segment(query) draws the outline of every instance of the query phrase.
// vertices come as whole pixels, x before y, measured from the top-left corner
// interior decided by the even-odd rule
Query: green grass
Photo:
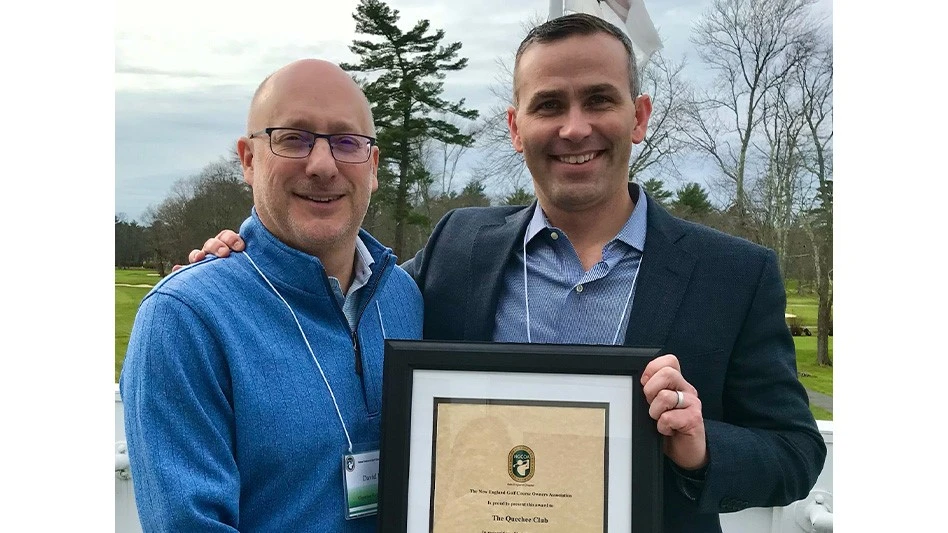
[[[807,389],[833,396],[833,367],[821,367],[816,364],[816,334],[818,299],[814,292],[797,295],[797,280],[788,280],[786,284],[786,292],[787,302],[786,313],[797,315],[802,325],[810,328],[814,335],[794,337],[797,355],[797,367],[800,374],[800,380]],[[819,407],[811,405],[811,411],[817,420],[832,420],[833,416],[831,412]],[[833,361],[833,337],[829,337],[829,356]]]
[[[796,348],[797,369],[800,376],[800,381],[807,389],[831,396],[833,395],[833,367],[821,367],[816,364],[816,336],[793,337]],[[817,420],[833,420],[832,413],[820,407],[811,404],[810,409]],[[833,337],[829,337],[829,351],[830,359],[833,360]]]
[[[833,396],[833,367],[821,367],[816,364],[816,350],[817,336],[803,337],[794,337],[796,349],[797,371],[801,374],[800,380],[807,389]],[[829,337],[829,351],[830,359],[833,360],[833,337]]]
[[[133,323],[139,304],[149,290],[149,287],[130,287],[118,286],[118,284],[139,285],[147,284],[154,285],[160,279],[155,271],[115,269],[115,381],[118,382]]]
[[[787,300],[786,313],[797,315],[800,320],[800,324],[809,328],[815,332],[817,322],[818,298],[815,292],[810,291],[802,295],[797,295],[797,284],[796,280],[788,280],[786,283],[786,298]]]
[[[811,405],[810,408],[811,412],[816,420],[831,421],[833,420],[833,414],[830,412],[820,407]]]
[[[812,330],[816,330],[817,320],[817,311],[818,305],[816,301],[812,301],[814,298],[800,297],[794,297],[792,300],[788,297],[786,313],[797,315],[800,320],[801,325],[808,327]]]
[[[121,269],[115,268],[115,284],[144,284],[153,285],[157,283],[160,279],[156,271],[143,269]]]

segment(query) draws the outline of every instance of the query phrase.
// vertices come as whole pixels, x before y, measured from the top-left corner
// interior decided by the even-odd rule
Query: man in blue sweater
[[[413,280],[396,265],[395,255],[360,227],[377,184],[379,153],[369,104],[358,86],[339,66],[320,60],[302,60],[287,65],[264,80],[252,98],[246,133],[236,143],[246,182],[253,188],[254,208],[240,229],[247,248],[230,261],[211,259],[179,270],[161,281],[142,301],[132,332],[120,381],[129,453],[140,520],[144,531],[326,531],[376,531],[372,487],[357,483],[377,471],[384,338],[421,338],[423,301]]]

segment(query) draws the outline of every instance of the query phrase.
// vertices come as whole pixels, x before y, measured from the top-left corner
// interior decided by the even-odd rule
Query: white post
[[[563,16],[564,12],[563,7],[563,0],[550,0],[549,5],[549,20],[551,20],[558,17]]]

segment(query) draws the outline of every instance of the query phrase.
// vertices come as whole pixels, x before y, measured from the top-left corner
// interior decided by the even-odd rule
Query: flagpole
[[[563,0],[550,0],[549,5],[549,20],[551,20],[558,17],[563,16],[564,12],[563,7]]]

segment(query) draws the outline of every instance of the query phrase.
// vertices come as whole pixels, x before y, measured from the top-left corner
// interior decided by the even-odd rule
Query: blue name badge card
[[[366,451],[343,455],[343,461],[344,487],[347,505],[347,520],[377,514],[378,504],[379,448],[375,447]]]

